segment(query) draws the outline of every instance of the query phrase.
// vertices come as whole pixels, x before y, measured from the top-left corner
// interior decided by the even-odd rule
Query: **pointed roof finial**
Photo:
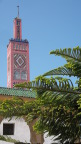
[[[19,17],[19,6],[17,6],[18,8],[18,19]]]

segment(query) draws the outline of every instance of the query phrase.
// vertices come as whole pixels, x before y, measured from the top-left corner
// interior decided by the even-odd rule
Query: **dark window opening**
[[[20,27],[18,25],[17,30],[20,30]]]
[[[17,21],[17,25],[20,25],[20,21]]]
[[[11,124],[4,123],[3,126],[3,135],[14,135],[14,124],[9,123]]]

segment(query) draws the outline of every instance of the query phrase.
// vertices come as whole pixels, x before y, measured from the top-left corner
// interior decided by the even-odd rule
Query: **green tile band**
[[[12,88],[8,88],[0,87],[0,94],[2,95],[15,96],[20,96],[18,97],[22,96],[22,97],[35,98],[36,96],[36,92],[34,91],[28,90],[18,89]]]

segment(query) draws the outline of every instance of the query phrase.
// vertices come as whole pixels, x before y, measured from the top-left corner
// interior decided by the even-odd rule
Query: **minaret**
[[[13,39],[12,37],[9,41],[9,43],[7,47],[7,87],[12,88],[13,88],[14,84],[26,82],[30,81],[29,63],[29,43],[27,39],[23,40],[22,39],[22,34],[21,19],[19,17],[19,5],[18,7],[18,16],[14,19],[13,24],[14,22],[13,35]]]

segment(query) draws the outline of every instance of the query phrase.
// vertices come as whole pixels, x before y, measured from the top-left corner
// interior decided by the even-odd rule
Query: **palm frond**
[[[19,143],[20,141],[10,138],[12,137],[4,136],[0,135],[0,140],[8,142],[12,143],[10,142]]]
[[[43,74],[43,76],[47,76],[56,75],[65,75],[74,76],[78,76],[72,71],[73,70],[69,68],[69,69],[63,66],[60,67],[55,69],[54,69]]]
[[[78,90],[79,89],[74,89],[74,87],[72,81],[69,79],[64,78],[60,77],[54,77],[56,78],[51,77],[49,80],[49,78],[45,78],[45,77],[40,76],[38,77],[33,81],[32,82],[28,82],[25,86],[30,89],[36,89],[38,91],[43,91],[41,92],[50,91],[64,93],[70,93],[77,94],[81,94],[81,90],[80,89]]]
[[[81,49],[78,45],[78,47],[72,49],[70,48],[66,48],[62,50],[61,48],[59,51],[59,49],[51,51],[50,54],[53,54],[64,57],[67,61],[69,59],[72,60],[72,59],[76,61],[81,62]]]

